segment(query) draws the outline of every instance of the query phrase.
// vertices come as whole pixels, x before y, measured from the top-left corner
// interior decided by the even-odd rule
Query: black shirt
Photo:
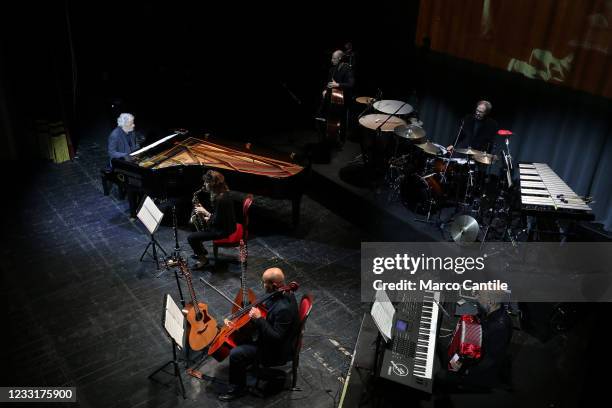
[[[354,86],[354,79],[353,72],[349,64],[342,62],[337,65],[330,67],[327,82],[331,82],[333,80],[338,83],[340,88],[344,91],[351,91]]]
[[[491,153],[494,149],[496,135],[499,127],[496,121],[488,117],[481,120],[476,119],[473,115],[467,115],[463,121],[463,127],[456,146],[460,148],[472,147],[474,149]]]
[[[482,336],[482,359],[476,364],[467,368],[466,373],[470,378],[470,380],[483,384],[492,383],[499,379],[499,371],[505,358],[512,334],[512,323],[508,314],[505,308],[501,307],[487,316],[481,318]]]
[[[209,224],[210,228],[225,235],[231,235],[236,229],[236,222],[233,203],[229,192],[224,192],[216,197],[214,201],[214,206]]]
[[[284,294],[280,294],[273,297],[266,305],[268,312],[266,318],[254,319],[255,324],[258,329],[258,334],[257,338],[258,348],[262,360],[265,365],[272,365],[283,364],[292,359],[293,346],[299,325],[299,320],[297,302],[293,293],[291,292]]]

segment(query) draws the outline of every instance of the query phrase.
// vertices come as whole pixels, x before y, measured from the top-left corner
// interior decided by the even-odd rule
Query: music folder
[[[377,327],[385,342],[388,342],[392,337],[392,329],[395,312],[395,308],[384,290],[378,290],[375,295],[375,299],[371,311],[371,315]]]

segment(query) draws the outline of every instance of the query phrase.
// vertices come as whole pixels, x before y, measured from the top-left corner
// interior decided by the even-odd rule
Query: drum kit
[[[392,149],[384,149],[383,159],[377,162],[383,167],[385,184],[388,189],[388,198],[389,202],[400,201],[409,209],[417,214],[426,215],[425,222],[429,222],[432,215],[447,207],[455,207],[455,214],[476,214],[480,209],[480,197],[484,192],[491,166],[499,158],[495,155],[472,148],[457,148],[449,150],[440,144],[427,138],[427,133],[421,121],[414,117],[414,109],[406,102],[395,100],[376,100],[370,97],[358,97],[355,101],[368,106],[359,117],[359,123],[365,130],[376,130],[376,135],[372,138],[394,136],[395,142]],[[471,239],[474,233],[474,225],[471,219],[457,217],[452,232],[462,241]],[[372,108],[378,112],[364,114]],[[364,151],[364,156],[373,153]]]

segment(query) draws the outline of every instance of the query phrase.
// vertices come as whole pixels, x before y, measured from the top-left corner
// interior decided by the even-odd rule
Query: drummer
[[[464,117],[462,121],[463,125],[457,141],[457,146],[450,145],[446,148],[449,152],[453,151],[455,147],[467,147],[487,153],[491,153],[494,149],[495,136],[499,128],[498,123],[488,116],[492,109],[492,104],[488,101],[482,100],[477,102],[474,114],[469,114]]]

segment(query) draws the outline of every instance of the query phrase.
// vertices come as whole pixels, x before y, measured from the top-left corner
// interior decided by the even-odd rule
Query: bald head
[[[273,267],[265,270],[262,276],[262,280],[265,288],[267,292],[271,292],[284,284],[284,274],[282,270],[277,267]]]
[[[341,50],[337,50],[333,52],[331,61],[334,66],[339,64],[344,55],[344,52]]]

